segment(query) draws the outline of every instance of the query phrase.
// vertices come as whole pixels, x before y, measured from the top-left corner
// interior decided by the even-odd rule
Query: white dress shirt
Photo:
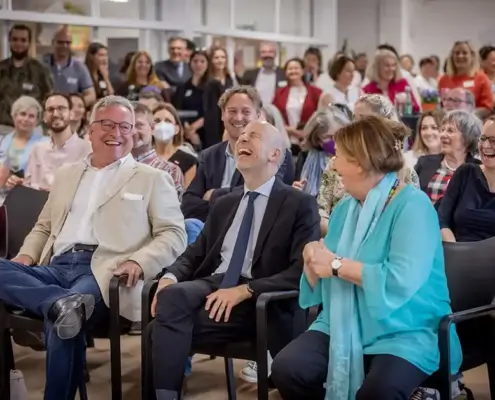
[[[71,249],[76,244],[99,245],[93,228],[93,219],[99,197],[104,191],[105,186],[114,180],[119,168],[127,161],[132,159],[132,154],[128,155],[113,163],[101,169],[94,168],[91,164],[91,154],[86,160],[87,165],[83,174],[65,222],[61,230],[54,243],[53,250],[53,255],[58,256]]]
[[[221,188],[230,188],[232,179],[236,169],[236,161],[233,152],[230,147],[230,143],[228,143],[225,152],[225,156],[226,160],[221,183]]]
[[[254,202],[254,215],[247,250],[242,269],[241,276],[249,279],[252,278],[252,262],[257,241],[269,198],[275,181],[275,176],[253,191],[260,194]],[[214,271],[213,275],[218,274],[225,273],[228,269],[240,228],[248,204],[249,198],[246,194],[250,191],[245,185],[244,190],[244,195],[241,201],[231,224],[225,236],[220,252],[221,262],[218,268]],[[177,278],[171,273],[166,273],[162,278],[168,278],[178,282]]]
[[[261,68],[258,74],[256,79],[255,86],[259,94],[263,104],[271,104],[273,100],[275,94],[277,77],[275,68],[271,70],[268,70],[264,68]]]

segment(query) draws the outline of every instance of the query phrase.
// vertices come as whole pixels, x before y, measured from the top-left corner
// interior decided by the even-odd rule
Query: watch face
[[[334,259],[331,264],[332,268],[334,269],[338,269],[340,268],[342,264],[340,259]]]

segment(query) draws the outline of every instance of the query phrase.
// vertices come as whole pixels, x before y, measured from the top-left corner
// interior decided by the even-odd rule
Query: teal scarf
[[[331,297],[329,314],[330,332],[329,366],[328,370],[326,395],[325,400],[353,400],[364,379],[363,354],[363,347],[361,339],[361,329],[359,320],[355,285],[342,279],[336,278],[329,279]],[[337,248],[337,255],[350,259],[356,259],[363,244],[372,232],[385,207],[391,190],[398,176],[394,173],[389,173],[369,192],[363,205],[355,199],[351,199],[342,233]]]

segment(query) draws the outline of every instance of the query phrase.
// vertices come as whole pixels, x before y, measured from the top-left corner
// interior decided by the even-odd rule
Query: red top
[[[410,87],[406,79],[400,79],[396,81],[392,80],[389,84],[387,91],[388,96],[393,105],[395,103],[395,98],[397,94],[406,92],[406,88]],[[369,94],[385,94],[378,86],[377,82],[373,81],[364,86],[363,89],[364,93]],[[413,113],[419,113],[419,106],[415,97],[411,90],[410,94],[413,105]]]
[[[493,97],[491,86],[491,83],[488,77],[483,71],[479,71],[473,76],[460,75],[454,76],[444,75],[439,79],[438,86],[440,92],[443,90],[448,89],[463,88],[472,92],[475,99],[475,107],[484,108],[492,110],[494,106]]]
[[[317,109],[319,100],[323,90],[311,85],[306,85],[307,90],[307,94],[302,107],[300,120],[300,124],[304,125],[310,118]],[[273,105],[275,105],[281,113],[286,125],[289,125],[286,109],[287,104],[289,96],[290,88],[289,84],[287,86],[279,88],[276,90],[273,102]]]

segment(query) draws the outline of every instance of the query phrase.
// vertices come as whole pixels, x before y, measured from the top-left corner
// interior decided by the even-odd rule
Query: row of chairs
[[[495,352],[493,348],[495,303],[495,237],[484,241],[468,243],[444,243],[446,271],[453,313],[444,317],[439,326],[440,369],[432,378],[430,387],[437,388],[445,400],[452,397],[451,387],[449,334],[452,324],[456,324],[464,355],[461,371],[466,371],[484,364],[488,366],[490,390],[495,396]],[[193,349],[192,353],[223,357],[224,361],[229,400],[236,400],[236,390],[232,359],[255,360],[258,364],[258,399],[267,400],[269,388],[267,350],[267,308],[271,302],[297,298],[297,291],[262,294],[256,301],[256,321],[257,333],[255,342],[232,343],[222,347],[215,346]],[[0,239],[5,248],[2,253],[7,257],[15,256],[25,237],[32,228],[47,198],[47,193],[19,186],[10,192],[0,213],[0,224],[3,218],[4,231],[0,230]],[[0,301],[0,369],[0,399],[10,399],[10,370],[15,369],[11,335],[11,329],[43,332],[43,322],[39,317],[7,306]],[[103,326],[91,333],[92,337],[107,337],[110,341],[111,375],[111,400],[122,400],[121,351],[120,336],[128,331],[129,323],[119,316],[119,286],[125,281],[125,277],[114,277],[110,283],[110,316],[108,326]],[[151,358],[147,355],[147,335],[142,335],[142,400],[153,399]],[[151,320],[150,307],[158,282],[153,280],[145,284],[142,295],[142,314],[143,332]],[[317,310],[312,308],[309,323],[316,318]]]

